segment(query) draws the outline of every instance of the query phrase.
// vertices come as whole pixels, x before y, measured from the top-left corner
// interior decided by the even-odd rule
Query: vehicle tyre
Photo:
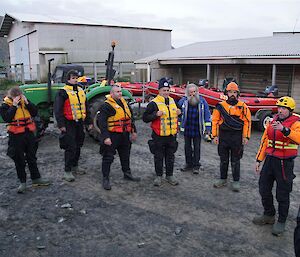
[[[34,123],[35,121],[36,129],[36,137],[39,142],[40,140],[44,135],[45,131],[48,126],[48,124],[49,122],[42,119],[41,118],[38,114],[37,116],[33,117]]]
[[[260,118],[258,124],[258,130],[260,131],[264,131],[267,125],[271,120],[272,122],[273,116],[270,112],[265,112],[267,113],[263,113]]]
[[[95,139],[95,140],[99,141],[100,131],[97,124],[97,113],[99,110],[101,105],[103,105],[105,101],[105,97],[104,95],[100,95],[95,98],[92,99],[90,103],[89,101],[88,107],[90,112],[91,118],[93,122],[94,127],[93,129],[89,131],[89,135]]]

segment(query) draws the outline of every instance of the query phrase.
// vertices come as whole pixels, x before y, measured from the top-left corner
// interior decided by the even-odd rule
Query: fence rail
[[[24,84],[30,81],[47,82],[47,66],[38,64],[34,65],[25,65],[22,63],[17,64],[11,64],[9,67],[8,78],[15,81],[22,81]],[[137,81],[142,82],[146,81],[145,71],[136,69],[133,62],[115,62],[114,67],[116,71],[115,77],[116,79],[121,78],[136,82]],[[99,80],[105,77],[106,69],[105,62],[74,62],[71,64],[76,64],[84,66],[85,75],[94,79]],[[55,68],[53,67],[52,74]]]

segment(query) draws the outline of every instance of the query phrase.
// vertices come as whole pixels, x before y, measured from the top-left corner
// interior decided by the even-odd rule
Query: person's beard
[[[238,103],[238,99],[233,95],[229,97],[227,101],[228,104],[232,105],[236,105]]]
[[[193,106],[197,106],[198,105],[200,101],[199,96],[195,95],[196,96],[189,96],[188,99],[188,103]]]

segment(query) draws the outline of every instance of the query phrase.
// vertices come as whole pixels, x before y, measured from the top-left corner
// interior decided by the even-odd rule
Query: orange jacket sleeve
[[[300,145],[300,121],[296,121],[298,122],[293,123],[290,129],[290,133],[287,137],[293,141],[297,144]]]
[[[219,128],[220,122],[222,119],[220,112],[216,109],[213,110],[212,119],[212,137],[218,137],[219,135]]]
[[[244,121],[243,132],[243,137],[246,138],[250,139],[251,133],[251,113],[249,109],[246,104],[244,104],[243,113],[243,115],[242,120]]]
[[[267,129],[269,125],[267,125],[267,128],[265,130],[261,139],[261,142],[259,147],[258,152],[256,156],[256,160],[259,161],[263,161],[265,159],[266,155],[266,151],[265,151],[268,145],[268,142]]]

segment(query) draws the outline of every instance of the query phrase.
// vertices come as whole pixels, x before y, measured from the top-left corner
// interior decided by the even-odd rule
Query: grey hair
[[[185,95],[187,97],[189,97],[189,89],[195,87],[196,89],[196,96],[199,96],[198,86],[196,84],[192,83],[191,83],[186,86]]]
[[[112,93],[114,88],[118,88],[122,89],[122,87],[118,85],[112,85],[111,88],[110,93]]]

